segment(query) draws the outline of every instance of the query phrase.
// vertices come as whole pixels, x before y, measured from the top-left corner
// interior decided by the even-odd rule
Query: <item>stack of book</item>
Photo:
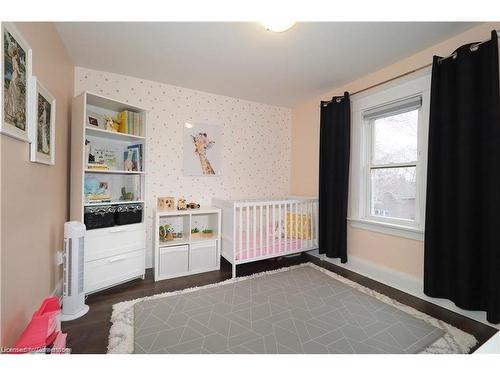
[[[107,165],[98,163],[88,163],[87,168],[90,170],[98,170],[105,171],[109,170],[109,167]]]
[[[139,136],[143,136],[143,116],[139,113],[134,112],[126,110],[120,113],[120,125],[119,132]]]

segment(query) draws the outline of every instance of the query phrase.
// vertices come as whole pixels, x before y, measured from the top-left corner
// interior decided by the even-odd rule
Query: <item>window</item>
[[[416,220],[416,172],[418,156],[418,118],[421,105],[421,96],[390,104],[372,111],[368,111],[364,114],[364,118],[368,123],[368,135],[371,142],[368,152],[369,159],[367,171],[367,184],[369,196],[366,201],[370,206],[366,209],[370,216],[395,219],[405,221],[410,225]]]
[[[390,89],[366,96],[362,99],[353,101],[353,151],[353,167],[351,175],[351,213],[351,225],[422,240],[425,201],[426,148],[428,113],[428,101],[430,81],[424,78],[394,86]]]

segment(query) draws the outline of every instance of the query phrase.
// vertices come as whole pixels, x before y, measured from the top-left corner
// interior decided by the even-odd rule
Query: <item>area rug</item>
[[[316,265],[311,263],[299,265],[238,278],[210,285],[182,290],[114,304],[112,314],[108,353],[280,353],[363,353],[408,353],[467,353],[478,342],[474,337],[452,326]]]

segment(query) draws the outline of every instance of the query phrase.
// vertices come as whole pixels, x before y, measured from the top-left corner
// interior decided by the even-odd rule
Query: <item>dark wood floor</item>
[[[86,302],[90,307],[90,311],[83,317],[74,321],[63,323],[63,331],[68,333],[68,347],[72,349],[72,353],[106,353],[109,333],[112,305],[119,302],[171,291],[209,284],[231,278],[231,267],[227,261],[222,260],[221,270],[173,279],[154,282],[151,269],[147,270],[145,280],[135,280],[107,290],[89,296]],[[377,291],[436,318],[444,321],[458,328],[475,336],[479,343],[471,351],[475,350],[498,331],[494,328],[463,316],[363,276],[307,254],[296,256],[261,261],[238,266],[237,271],[237,276],[244,276],[263,271],[275,269],[310,261],[329,270],[337,273],[360,284]]]

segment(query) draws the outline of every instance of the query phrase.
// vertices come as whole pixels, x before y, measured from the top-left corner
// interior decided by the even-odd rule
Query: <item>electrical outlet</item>
[[[57,251],[56,254],[56,264],[58,265],[62,265],[64,261],[63,256],[64,252],[62,251]]]

